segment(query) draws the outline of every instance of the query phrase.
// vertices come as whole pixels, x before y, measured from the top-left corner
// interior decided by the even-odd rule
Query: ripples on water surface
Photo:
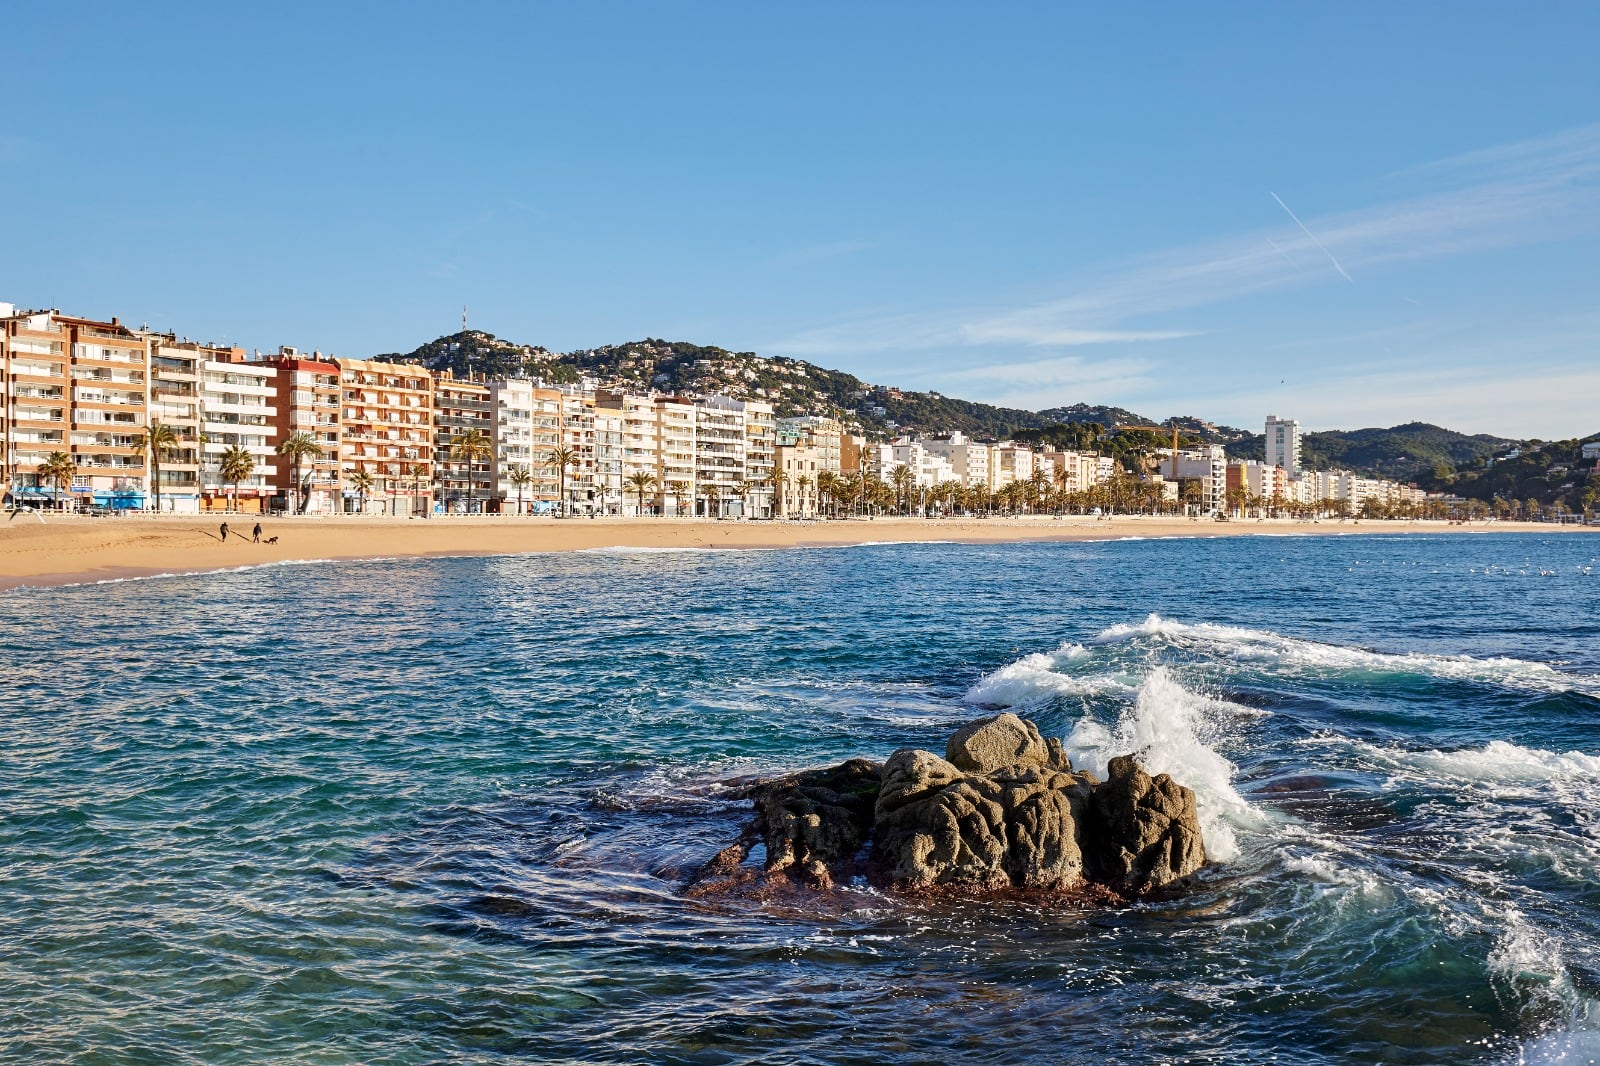
[[[7,1062],[240,1063],[1018,1061],[1585,1062],[1600,1042],[1600,538],[1485,536],[1217,540],[708,553],[631,553],[310,565],[0,595],[0,1058]],[[1214,866],[1196,893],[1176,903],[1077,913],[1008,906],[903,904],[851,890],[804,910],[678,897],[684,872],[728,841],[742,814],[718,782],[911,745],[940,749],[952,725],[1004,705],[1032,715],[1086,766],[1128,749],[1198,789]]]

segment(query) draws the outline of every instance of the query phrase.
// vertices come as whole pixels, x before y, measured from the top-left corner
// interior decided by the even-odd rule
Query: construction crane
[[[1177,481],[1178,475],[1179,429],[1176,419],[1172,419],[1170,426],[1138,425],[1117,425],[1113,427],[1114,431],[1119,432],[1125,430],[1139,430],[1155,432],[1163,432],[1169,428],[1172,434],[1171,457],[1171,479]]]

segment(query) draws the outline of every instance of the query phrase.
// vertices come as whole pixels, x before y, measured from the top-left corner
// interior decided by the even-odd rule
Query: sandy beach
[[[226,543],[219,538],[220,516],[90,518],[20,513],[0,521],[0,589],[218,570],[271,562],[399,557],[439,557],[562,551],[611,547],[736,549],[843,545],[889,541],[1021,542],[1205,536],[1511,532],[1558,534],[1600,532],[1594,527],[1498,522],[1451,525],[1443,522],[1235,521],[1230,523],[1164,518],[1124,517],[1108,520],[1088,517],[985,519],[893,519],[799,522],[751,522],[645,518],[574,519],[490,517],[414,519],[337,517],[269,518],[263,521],[263,543],[250,541],[254,516],[235,516]]]

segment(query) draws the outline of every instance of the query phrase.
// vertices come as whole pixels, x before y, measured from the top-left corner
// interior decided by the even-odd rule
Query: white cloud
[[[1396,202],[1324,216],[1152,253],[1097,272],[1095,277],[1059,298],[996,311],[969,309],[867,315],[800,333],[772,347],[799,355],[957,347],[1001,343],[1047,346],[1173,340],[1195,335],[1195,330],[1143,327],[1147,318],[1229,302],[1265,292],[1339,281],[1326,262],[1332,259],[1346,279],[1389,265],[1541,243],[1592,231],[1600,222],[1600,126],[1590,126],[1551,137],[1459,156],[1421,169],[1469,179],[1454,187]]]

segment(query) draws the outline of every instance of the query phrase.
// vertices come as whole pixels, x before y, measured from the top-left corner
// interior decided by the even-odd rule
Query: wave
[[[1336,672],[1410,674],[1453,680],[1473,681],[1552,691],[1580,690],[1600,692],[1600,679],[1561,671],[1547,664],[1507,657],[1478,658],[1473,656],[1420,653],[1389,653],[1286,636],[1274,632],[1212,623],[1181,623],[1151,613],[1142,623],[1111,625],[1090,641],[1100,646],[1124,643],[1139,638],[1153,638],[1181,646],[1202,649],[1238,663],[1257,663]]]
[[[1087,648],[1069,642],[1052,653],[1028,655],[980,679],[965,693],[965,702],[986,707],[1032,708],[1064,696],[1111,694],[1131,696],[1114,723],[1107,725],[1087,714],[1080,718],[1063,744],[1074,765],[1105,777],[1110,758],[1132,752],[1151,774],[1169,773],[1173,779],[1195,791],[1207,852],[1215,860],[1223,863],[1239,855],[1235,827],[1262,828],[1266,821],[1231,785],[1236,768],[1213,746],[1224,736],[1226,725],[1243,717],[1261,717],[1265,712],[1214,699],[1184,688],[1164,666],[1154,669],[1136,685],[1114,675],[1073,676],[1061,670],[1090,656]]]

